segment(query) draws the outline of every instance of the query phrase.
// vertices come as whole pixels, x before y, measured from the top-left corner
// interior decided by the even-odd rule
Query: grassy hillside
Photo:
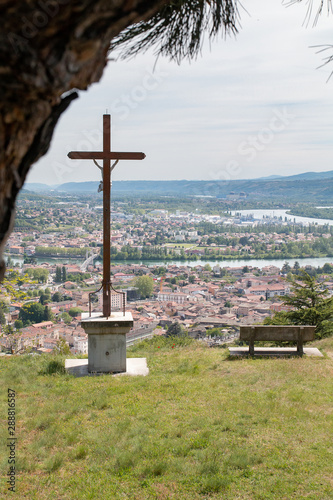
[[[130,356],[147,356],[150,372],[148,377],[108,376],[75,378],[66,374],[48,374],[51,357],[24,357],[0,358],[1,402],[1,498],[51,499],[102,499],[159,500],[176,499],[333,499],[332,467],[332,358],[255,359],[229,359],[225,349],[209,349],[194,341],[185,345],[158,337],[132,348]],[[6,442],[8,433],[6,424],[8,387],[16,391],[18,476],[16,482],[16,493],[8,492],[5,481],[8,468]],[[326,351],[333,350],[332,340],[326,339],[321,345]]]

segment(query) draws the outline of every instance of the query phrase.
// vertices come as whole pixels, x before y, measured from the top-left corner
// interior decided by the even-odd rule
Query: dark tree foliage
[[[2,308],[0,306],[0,325],[4,325],[6,324],[6,320],[5,315]]]
[[[50,294],[44,293],[43,292],[40,296],[39,302],[43,305],[44,305],[50,301],[51,299],[51,298]]]
[[[82,309],[78,307],[74,307],[70,309],[69,309],[68,313],[71,317],[75,317],[80,315],[82,311]]]
[[[137,287],[140,294],[141,298],[146,298],[151,296],[153,292],[154,286],[154,282],[152,277],[148,276],[141,276],[135,279],[135,286]]]
[[[239,13],[237,0],[177,0],[167,3],[163,8],[148,20],[131,26],[114,38],[109,49],[113,50],[117,48],[121,49],[121,58],[126,58],[134,56],[140,52],[144,52],[153,46],[157,46],[155,55],[163,55],[179,62],[185,58],[192,59],[196,57],[200,51],[206,33],[211,39],[219,33],[225,35],[236,34],[238,30]]]
[[[288,274],[291,270],[291,268],[288,262],[285,262],[282,267],[281,272],[284,274]]]
[[[54,293],[52,297],[52,301],[55,302],[60,302],[64,300],[63,297],[63,295],[59,292],[58,291]]]
[[[175,336],[186,336],[186,331],[182,325],[180,323],[176,322],[169,326],[166,335],[166,337]]]
[[[330,319],[333,315],[333,298],[328,298],[328,290],[322,288],[322,284],[316,282],[316,279],[304,271],[302,271],[300,276],[291,279],[291,283],[293,288],[293,295],[285,296],[283,300],[286,305],[292,306],[295,310],[288,312],[288,316],[292,323],[297,324],[319,325],[319,323],[325,319]]]
[[[278,312],[271,318],[265,319],[265,324],[283,324],[306,325],[315,325],[317,338],[333,335],[333,297],[328,297],[328,290],[323,288],[322,284],[317,282],[315,278],[302,270],[300,276],[295,276],[290,279],[292,286],[292,294],[283,298],[284,304],[291,306],[293,309],[287,312]]]
[[[319,268],[318,267],[318,271],[320,271],[325,274],[332,274],[333,270],[333,268],[332,264],[328,263],[325,263],[321,269]]]
[[[42,304],[38,303],[29,303],[23,305],[20,310],[19,317],[22,321],[25,326],[28,324],[33,323],[37,323],[41,322],[45,320],[45,308]]]
[[[168,2],[153,16],[149,20],[132,25],[123,31],[111,41],[110,50],[120,49],[120,57],[124,59],[145,51],[152,47],[156,47],[155,54],[166,56],[178,62],[185,58],[192,59],[196,57],[200,51],[206,33],[211,39],[221,32],[224,36],[237,34],[240,18],[238,6],[244,7],[238,0],[176,0]],[[305,26],[311,24],[316,25],[325,9],[328,15],[333,13],[332,0],[284,0],[284,4],[287,8],[294,4],[306,3],[307,7],[304,22]],[[321,67],[333,62],[333,44],[327,43],[316,47],[318,53],[323,54],[323,62]],[[333,76],[333,70],[329,77]]]
[[[53,319],[53,315],[49,307],[47,306],[44,307],[43,317],[43,321],[52,321]]]
[[[59,266],[56,267],[56,273],[55,280],[58,284],[59,283],[62,281],[62,274],[61,267]]]

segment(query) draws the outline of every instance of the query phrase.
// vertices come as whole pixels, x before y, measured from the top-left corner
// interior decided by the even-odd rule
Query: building
[[[140,296],[139,293],[138,288],[134,287],[130,287],[125,290],[127,297],[127,301],[133,301],[138,300]]]
[[[178,304],[183,304],[187,299],[187,295],[183,293],[177,292],[167,292],[163,291],[165,292],[158,292],[157,296],[157,300],[160,301],[174,302]]]
[[[284,283],[280,283],[282,284],[277,284],[253,286],[246,289],[245,290],[245,294],[258,295],[265,296],[266,298],[270,298],[276,296],[282,296],[287,295],[290,293],[290,289],[288,285]]]
[[[111,298],[111,309],[114,310],[120,310],[124,307],[126,307],[127,301],[127,297],[126,293],[122,292],[121,293],[113,292],[112,290],[110,300]]]
[[[126,292],[122,291],[117,292],[111,291],[110,299],[111,303],[111,310],[116,311],[123,310],[124,306],[125,308],[127,304],[127,296]],[[101,292],[98,296],[99,303],[98,304],[101,309],[103,302],[103,295]]]
[[[74,352],[77,353],[84,354],[88,354],[88,335],[81,337],[74,337]]]

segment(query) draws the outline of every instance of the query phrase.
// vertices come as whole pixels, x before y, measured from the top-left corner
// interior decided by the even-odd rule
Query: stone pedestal
[[[126,372],[126,334],[133,326],[133,319],[131,313],[113,312],[109,318],[105,318],[99,313],[94,313],[90,318],[87,313],[82,315],[81,326],[88,335],[88,372],[105,373],[111,373]]]

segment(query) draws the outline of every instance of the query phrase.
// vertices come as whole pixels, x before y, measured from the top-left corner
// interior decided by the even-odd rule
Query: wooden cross
[[[145,158],[145,154],[140,152],[115,152],[111,151],[111,123],[109,114],[103,114],[103,152],[85,152],[73,151],[67,154],[70,159],[78,159],[103,160],[103,279],[102,283],[103,291],[103,316],[108,318],[111,314],[111,295],[110,262],[111,257],[110,252],[111,241],[110,236],[111,210],[111,160],[141,160]]]

